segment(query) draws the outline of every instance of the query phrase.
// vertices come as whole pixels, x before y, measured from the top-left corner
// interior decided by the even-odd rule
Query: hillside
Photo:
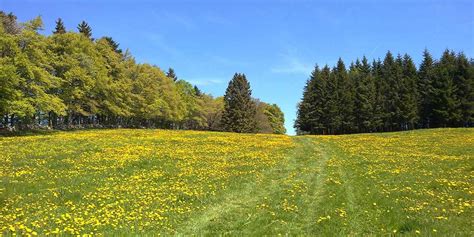
[[[222,233],[263,235],[288,234],[325,235],[416,233],[445,235],[449,234],[472,235],[474,231],[472,223],[474,193],[473,189],[474,129],[438,129],[393,133],[334,136],[310,136],[258,135],[210,132],[120,129],[65,132],[13,137],[0,137],[0,173],[2,177],[0,192],[0,232],[5,235],[18,234],[158,234]]]

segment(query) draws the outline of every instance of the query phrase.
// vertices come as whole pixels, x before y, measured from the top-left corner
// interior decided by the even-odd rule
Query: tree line
[[[446,49],[439,60],[435,60],[426,49],[423,54],[423,59],[418,69],[408,54],[393,56],[389,50],[383,61],[379,59],[369,63],[366,57],[351,63],[348,70],[340,57],[335,67],[331,68],[327,65],[322,68],[316,65],[305,86],[302,99],[298,106],[297,118],[294,126],[299,134],[339,134],[396,131],[423,128],[454,127],[469,127],[473,125],[474,103],[474,61],[461,52],[457,53]]]
[[[18,23],[15,14],[0,12],[0,127],[12,129],[32,129],[45,127],[59,129],[98,127],[131,127],[233,131],[227,124],[227,102],[224,97],[215,97],[204,93],[200,89],[177,77],[173,69],[164,72],[159,67],[144,63],[137,63],[128,50],[123,51],[115,40],[107,36],[96,39],[92,38],[92,28],[83,20],[77,27],[77,32],[67,31],[61,18],[57,20],[54,32],[50,35],[39,34],[43,27],[41,16],[24,23]],[[251,119],[254,125],[251,129],[239,130],[239,132],[285,133],[283,114],[277,105],[264,103],[250,97],[251,103],[255,109]]]

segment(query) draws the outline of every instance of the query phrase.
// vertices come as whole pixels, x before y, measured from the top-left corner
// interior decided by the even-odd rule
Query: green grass
[[[474,129],[432,129],[407,132],[334,136],[304,136],[298,137],[179,131],[147,130],[108,130],[63,132],[30,136],[0,138],[2,183],[0,197],[1,210],[0,229],[5,235],[33,233],[42,234],[58,232],[68,234],[186,234],[275,235],[279,234],[300,235],[449,235],[472,236],[474,232],[473,214],[474,196]]]

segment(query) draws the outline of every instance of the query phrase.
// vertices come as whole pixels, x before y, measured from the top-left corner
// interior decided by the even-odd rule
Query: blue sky
[[[333,66],[340,56],[347,64],[365,54],[369,59],[383,57],[387,50],[397,53],[409,53],[418,64],[425,47],[437,58],[445,48],[466,52],[468,57],[474,57],[474,1],[305,1],[301,0],[273,1],[262,0],[222,1],[215,0],[209,1],[147,1],[99,0],[93,1],[61,0],[0,0],[0,10],[16,13],[20,21],[26,21],[38,15],[42,15],[45,25],[44,34],[50,34],[58,17],[62,18],[68,30],[75,30],[79,21],[86,20],[92,28],[94,37],[111,36],[124,48],[128,48],[138,61],[154,64],[165,70],[172,66],[179,77],[199,86],[202,90],[215,96],[223,95],[228,82],[236,71],[245,73],[251,84],[254,96],[266,102],[278,104],[284,110],[288,134],[295,134],[292,126],[296,115],[296,106],[302,95],[302,89],[315,64]]]

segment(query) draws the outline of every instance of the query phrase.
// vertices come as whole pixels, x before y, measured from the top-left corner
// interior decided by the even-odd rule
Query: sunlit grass
[[[0,138],[1,161],[0,218],[0,231],[4,234],[40,235],[51,234],[189,234],[193,233],[210,234],[273,235],[280,234],[309,235],[365,235],[376,234],[473,235],[472,223],[474,195],[474,129],[435,129],[397,133],[332,136],[306,136],[300,137],[183,131],[145,130],[99,130],[68,132]]]

